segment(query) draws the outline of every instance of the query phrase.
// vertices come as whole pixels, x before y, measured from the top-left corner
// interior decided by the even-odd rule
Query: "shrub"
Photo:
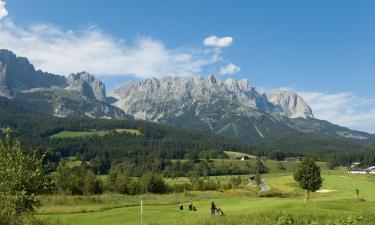
[[[142,183],[144,187],[144,191],[145,190],[150,193],[162,194],[167,192],[168,191],[168,187],[165,182],[163,178],[159,175],[155,173],[148,173],[142,176]]]

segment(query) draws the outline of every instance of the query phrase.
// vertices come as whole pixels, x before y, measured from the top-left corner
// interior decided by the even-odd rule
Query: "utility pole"
[[[141,212],[140,210],[141,218],[141,225],[143,225],[143,200],[141,200],[141,210],[140,208]]]

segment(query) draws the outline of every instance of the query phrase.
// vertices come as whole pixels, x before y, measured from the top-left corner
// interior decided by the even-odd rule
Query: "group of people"
[[[190,201],[188,207],[189,211],[197,211],[196,207],[192,205],[194,204]],[[180,201],[179,208],[181,211],[185,209],[184,208],[182,201],[181,203]]]
[[[210,212],[211,216],[215,216],[215,212],[216,213],[220,216],[224,216],[224,215],[223,211],[219,208],[217,208],[214,202],[211,202]],[[188,207],[189,211],[197,211],[196,207],[194,206],[192,201],[190,201]],[[182,202],[179,203],[179,208],[181,211],[184,210],[184,206]]]

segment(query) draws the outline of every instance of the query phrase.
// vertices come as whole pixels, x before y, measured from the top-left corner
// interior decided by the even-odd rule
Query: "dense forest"
[[[207,166],[198,159],[222,158],[226,157],[223,151],[234,151],[250,153],[255,155],[266,156],[278,160],[291,156],[302,156],[307,153],[313,155],[319,160],[329,161],[331,166],[348,165],[354,161],[360,161],[367,165],[375,164],[375,152],[374,148],[356,143],[348,140],[308,133],[292,133],[263,139],[250,143],[241,143],[216,135],[174,128],[166,125],[133,119],[120,120],[59,118],[30,111],[16,106],[6,99],[0,99],[0,126],[2,130],[9,127],[13,135],[20,139],[24,149],[35,149],[42,155],[47,166],[50,171],[55,171],[60,161],[72,156],[88,163],[93,171],[97,174],[108,173],[112,167],[120,168],[132,176],[140,176],[146,172],[162,172],[167,176],[180,176],[185,175],[200,168],[200,174]],[[94,135],[85,137],[67,138],[51,138],[51,136],[63,131],[106,131],[105,135]],[[250,172],[252,170],[239,171],[235,168],[228,168],[221,170],[210,170],[210,175],[218,175],[225,174],[229,171],[233,174],[241,174]],[[123,132],[119,133],[115,129],[132,129],[140,131],[140,135]],[[176,160],[186,159],[191,163],[175,164]]]
[[[15,136],[20,139],[24,149],[35,149],[45,156],[53,171],[56,167],[58,162],[69,156],[78,156],[89,163],[97,173],[107,173],[113,164],[126,164],[132,175],[139,175],[147,171],[161,172],[169,164],[171,159],[190,159],[194,161],[207,154],[210,158],[219,158],[224,157],[223,151],[248,151],[248,146],[239,143],[217,135],[194,132],[155,123],[131,119],[123,120],[58,118],[29,111],[15,106],[10,101],[0,100],[0,129],[10,128]],[[51,135],[64,131],[108,131],[108,135],[100,136],[95,135],[82,138],[51,138]],[[139,130],[141,135],[114,132],[118,129],[132,129]]]

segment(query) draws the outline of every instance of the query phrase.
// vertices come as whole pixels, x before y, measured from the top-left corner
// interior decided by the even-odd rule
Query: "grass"
[[[355,224],[372,224],[370,219],[374,219],[375,211],[375,176],[367,175],[350,175],[341,170],[327,171],[323,172],[324,183],[322,188],[334,191],[327,193],[313,193],[311,203],[304,203],[303,198],[304,192],[297,187],[290,172],[268,174],[265,179],[272,189],[271,193],[262,197],[244,185],[241,189],[219,192],[191,192],[178,194],[160,195],[127,196],[119,195],[105,195],[90,197],[50,196],[46,197],[46,205],[39,210],[39,217],[45,219],[51,218],[60,220],[66,224],[90,225],[109,224],[139,224],[140,218],[140,210],[139,203],[141,198],[145,201],[144,214],[144,224],[247,224],[273,224],[265,217],[270,217],[275,224],[280,219],[273,216],[278,215],[299,221],[303,218],[315,218],[316,224],[327,224],[330,219],[354,218],[358,215],[364,216],[363,222]],[[224,210],[227,216],[223,218],[209,219],[209,206],[211,201],[215,201],[216,205]],[[186,203],[192,199],[198,210],[197,212],[179,211],[177,206],[180,201]],[[366,201],[358,201],[355,192],[356,187],[360,189],[360,197]],[[264,221],[257,223],[250,223],[249,220],[258,221]],[[224,176],[219,178],[228,180],[229,176]],[[178,178],[181,182],[187,178]],[[305,223],[293,223],[297,224],[307,224]]]
[[[109,133],[107,132],[109,131],[64,131],[57,133],[50,136],[52,138],[81,138],[91,136],[103,136]]]
[[[236,159],[238,157],[245,157],[243,156],[256,157],[249,154],[239,152],[231,151],[224,151],[225,154],[231,159]]]
[[[135,135],[139,135],[143,134],[138,130],[134,129],[116,129],[116,132],[121,133],[127,133]]]
[[[106,130],[98,131],[92,130],[94,131],[62,131],[58,133],[51,135],[50,138],[81,138],[93,136],[104,136],[110,133],[110,131],[104,131]],[[118,133],[127,133],[135,135],[141,135],[141,133],[139,130],[131,129],[116,129],[115,131]]]

